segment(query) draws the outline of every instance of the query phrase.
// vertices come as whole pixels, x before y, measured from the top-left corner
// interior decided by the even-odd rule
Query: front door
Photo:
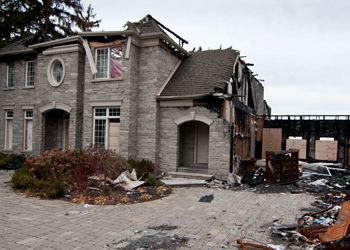
[[[180,136],[179,139],[179,167],[207,167],[208,163],[209,143],[209,126],[204,123],[196,121],[192,121],[183,124],[180,126],[179,131]]]

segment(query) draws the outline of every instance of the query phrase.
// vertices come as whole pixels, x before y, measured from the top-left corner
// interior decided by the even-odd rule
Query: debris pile
[[[307,244],[314,249],[339,249],[337,248],[331,248],[340,245],[345,248],[340,249],[350,249],[350,241],[348,241],[350,234],[348,236],[348,231],[350,223],[350,201],[344,201],[338,205],[331,206],[318,212],[304,214],[301,218],[298,219],[296,224],[292,225],[276,225],[270,228],[272,235],[276,235],[286,240],[294,242],[300,245],[301,243]]]

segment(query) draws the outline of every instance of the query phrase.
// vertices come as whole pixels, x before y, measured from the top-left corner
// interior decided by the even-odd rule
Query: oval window
[[[47,74],[50,85],[54,87],[58,87],[63,82],[65,73],[65,69],[64,64],[62,59],[58,58],[54,58],[50,63],[49,65]]]

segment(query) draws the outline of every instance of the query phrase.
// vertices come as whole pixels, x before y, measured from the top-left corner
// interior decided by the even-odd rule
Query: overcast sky
[[[138,21],[149,14],[190,42],[185,48],[189,50],[200,46],[204,49],[215,49],[222,45],[223,48],[232,47],[240,51],[247,61],[255,65],[250,69],[259,74],[257,78],[264,79],[265,98],[271,107],[273,114],[350,114],[350,13],[350,0],[209,0],[177,0],[173,1],[159,0],[126,0],[122,1],[108,0],[95,1],[91,0],[82,0],[85,6],[91,3],[97,14],[97,18],[102,19],[99,30],[122,30],[124,24],[128,21]]]

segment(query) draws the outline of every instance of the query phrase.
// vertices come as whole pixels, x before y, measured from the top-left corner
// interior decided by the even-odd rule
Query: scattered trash
[[[248,241],[244,239],[240,239],[236,241],[239,246],[239,249],[244,250],[258,249],[269,250],[275,250],[275,249],[266,245],[261,243],[251,242]]]
[[[213,177],[214,178],[212,178],[208,180],[207,179],[206,187],[211,188],[228,189],[229,189],[233,186],[230,184],[228,184],[228,181],[218,179]]]
[[[86,204],[85,203],[83,207],[86,208],[93,207],[95,205]]]
[[[265,178],[265,171],[262,169],[264,168],[259,168],[253,173],[247,173],[242,179],[242,183],[247,183],[250,187],[254,187],[261,184],[265,183],[266,179]]]
[[[243,179],[239,176],[233,173],[229,173],[228,175],[227,182],[230,185],[237,186],[241,185],[241,179]]]
[[[214,198],[214,195],[212,194],[208,195],[206,195],[201,197],[199,200],[199,202],[202,202],[211,203]]]
[[[304,214],[301,218],[299,218],[296,225],[275,225],[270,228],[271,234],[281,237],[286,240],[303,243],[311,244],[319,249],[329,249],[326,247],[330,246],[329,243],[333,244],[337,241],[342,241],[342,245],[350,246],[350,235],[346,236],[350,225],[350,201],[345,201],[338,205],[330,206],[322,210],[317,212]],[[343,239],[349,236],[349,242]],[[330,249],[338,249],[336,248],[329,248]],[[350,248],[343,248],[346,249],[350,249]],[[337,242],[338,246],[339,242]]]
[[[127,170],[123,172],[114,180],[113,181],[114,184],[117,184],[121,186],[126,190],[131,190],[140,186],[146,182],[142,181],[141,181],[137,179],[136,172],[134,168],[131,173]]]
[[[325,186],[329,186],[327,185],[328,181],[325,179],[319,179],[313,182],[308,183],[308,185],[312,185],[316,186],[320,185]]]
[[[332,242],[343,238],[346,234],[348,230],[348,228],[350,224],[350,201],[346,201],[341,204],[341,206],[338,217],[335,223],[329,227],[328,227],[326,232],[319,234],[319,239],[323,242]]]

